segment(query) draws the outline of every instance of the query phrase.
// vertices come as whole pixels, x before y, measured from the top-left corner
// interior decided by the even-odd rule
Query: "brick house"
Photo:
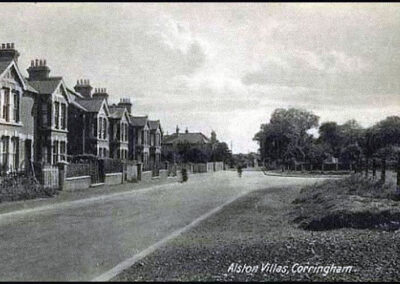
[[[17,65],[19,54],[15,49],[13,43],[8,43],[0,45],[0,172],[18,171],[29,168],[29,162],[33,160],[34,154],[35,132],[35,119],[36,115],[35,108],[35,99],[37,95],[37,91],[24,79]]]
[[[162,134],[163,136],[161,125],[159,120],[154,121],[152,120],[148,120],[149,127],[150,141],[150,159],[149,164],[150,162],[151,167],[160,168],[161,160],[161,148]]]
[[[31,61],[31,66],[27,69],[29,76],[27,79],[30,85],[38,91],[36,106],[37,115],[36,119],[37,125],[37,130],[35,134],[35,161],[51,164],[53,165],[62,160],[66,160],[68,139],[67,141],[68,130],[67,127],[68,115],[69,97],[67,93],[67,89],[62,77],[49,77],[50,70],[46,63],[46,60],[40,60],[36,59]]]
[[[122,106],[113,105],[109,107],[110,113],[109,119],[110,121],[110,157],[116,159],[126,160],[129,158],[128,155],[129,148],[128,144],[129,140],[128,141],[129,133],[129,125],[130,119],[128,110]]]
[[[110,123],[109,120],[110,113],[108,103],[108,95],[105,89],[95,89],[95,91],[92,95],[92,89],[89,80],[78,80],[76,85],[74,88],[75,92],[71,90],[69,92],[72,97],[71,110],[69,113],[71,116],[68,123],[70,132],[69,138],[73,144],[68,148],[69,152],[69,155],[86,154],[91,154],[100,157],[110,157],[109,128]],[[82,127],[77,127],[78,124]]]
[[[206,136],[200,132],[189,132],[187,128],[184,133],[179,133],[179,126],[176,127],[176,132],[170,135],[164,135],[162,142],[162,154],[167,160],[172,161],[176,161],[176,157],[179,150],[178,145],[182,143],[188,143],[191,147],[199,149],[210,150],[212,147],[211,139]]]
[[[134,159],[143,164],[143,170],[150,170],[149,156],[150,158],[150,129],[147,116],[134,116],[130,115],[130,130],[131,138],[129,150],[130,150],[130,156],[134,156]]]

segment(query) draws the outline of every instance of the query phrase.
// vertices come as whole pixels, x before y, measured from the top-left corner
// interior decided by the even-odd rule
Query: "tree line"
[[[357,121],[353,119],[341,124],[333,121],[325,122],[320,125],[318,116],[307,110],[294,108],[277,108],[272,114],[269,122],[261,124],[260,130],[255,134],[254,138],[260,145],[260,157],[265,167],[286,169],[295,164],[308,165],[310,170],[323,167],[324,161],[329,158],[338,158],[342,166],[346,166],[348,170],[359,172],[365,169],[366,176],[371,168],[374,175],[379,164],[384,174],[387,162],[395,163],[399,160],[400,126],[400,116],[389,116],[367,128],[362,127]],[[317,130],[319,134],[317,138],[311,132]]]

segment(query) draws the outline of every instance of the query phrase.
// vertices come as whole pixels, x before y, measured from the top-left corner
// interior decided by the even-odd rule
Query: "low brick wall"
[[[168,170],[161,170],[160,169],[159,174],[160,179],[166,179],[168,176]]]
[[[143,173],[142,171],[141,180],[142,181],[151,181],[152,177],[152,171],[144,171]]]
[[[103,182],[107,185],[112,185],[121,184],[122,182],[122,173],[109,173],[105,175],[105,182]]]
[[[91,177],[89,176],[82,176],[78,177],[70,177],[65,179],[64,188],[65,191],[72,191],[80,189],[86,189],[90,187],[91,183]]]
[[[136,181],[137,179],[138,172],[137,165],[127,165],[127,171],[126,173],[127,181]]]

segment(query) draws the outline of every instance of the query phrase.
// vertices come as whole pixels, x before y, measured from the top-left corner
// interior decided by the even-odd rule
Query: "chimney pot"
[[[5,43],[2,43],[2,49],[5,49],[6,47]]]
[[[7,43],[6,45],[8,50],[10,47],[10,43]]]
[[[31,60],[31,67],[35,66],[34,65],[34,60]]]
[[[35,65],[37,68],[39,60],[37,58],[35,61]]]
[[[41,60],[39,60],[39,65],[42,66],[43,66],[43,61]]]
[[[45,67],[47,64],[45,59],[43,62]]]
[[[11,48],[14,49],[14,43],[11,43]]]

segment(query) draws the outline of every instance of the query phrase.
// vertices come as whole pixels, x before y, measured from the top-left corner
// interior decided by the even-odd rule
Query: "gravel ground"
[[[400,281],[400,273],[398,269],[400,249],[400,233],[369,230],[343,229],[319,232],[305,231],[290,222],[289,213],[292,207],[291,203],[300,189],[292,187],[282,187],[256,191],[236,201],[195,228],[179,236],[157,251],[138,262],[115,278],[114,281],[274,281],[314,280],[319,281]],[[329,273],[325,276],[321,273],[296,273],[291,270],[296,263],[302,265],[353,266],[351,273]],[[232,263],[240,265],[253,266],[253,272],[247,273],[227,272]],[[271,272],[261,272],[262,265],[269,263],[287,267],[288,273],[279,273],[277,268]]]

